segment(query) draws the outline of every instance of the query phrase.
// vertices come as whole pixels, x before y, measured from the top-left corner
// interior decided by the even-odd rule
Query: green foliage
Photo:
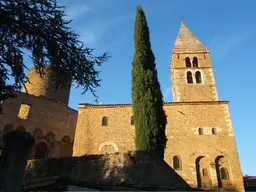
[[[166,116],[163,107],[163,97],[161,91],[159,82],[157,77],[157,73],[154,54],[151,49],[149,30],[146,19],[145,15],[141,7],[138,7],[137,9],[135,25],[134,30],[134,43],[135,51],[133,60],[132,65],[132,92],[133,108],[134,120],[136,131],[136,146],[137,150],[153,150],[157,152],[163,158],[165,146],[167,141],[165,133],[166,120]]]
[[[0,13],[1,17],[0,28],[0,103],[7,98],[13,95],[14,91],[20,90],[26,80],[24,69],[26,66],[23,61],[24,52],[32,53],[31,59],[38,72],[41,74],[46,65],[51,64],[52,68],[58,72],[67,74],[67,80],[71,80],[79,86],[83,86],[85,93],[88,89],[94,94],[95,88],[99,86],[100,79],[98,79],[99,72],[95,67],[99,66],[109,58],[107,52],[100,56],[92,56],[93,49],[86,47],[79,40],[79,35],[73,32],[68,26],[71,21],[64,20],[65,12],[65,7],[58,6],[56,0],[20,0],[16,1],[10,0],[0,0]],[[14,84],[7,83],[10,77],[14,77]],[[57,82],[58,85],[63,82]]]

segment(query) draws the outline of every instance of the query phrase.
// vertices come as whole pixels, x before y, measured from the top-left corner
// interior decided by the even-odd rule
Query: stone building
[[[171,55],[170,70],[174,102],[165,102],[164,107],[167,117],[166,135],[168,140],[166,147],[164,160],[192,187],[206,189],[230,189],[243,190],[243,179],[228,106],[228,101],[219,100],[213,73],[209,50],[192,34],[186,26],[182,23]],[[28,93],[18,93],[18,97],[6,100],[3,105],[4,114],[0,116],[0,130],[2,135],[14,129],[21,129],[33,133],[36,141],[32,151],[31,158],[61,157],[68,156],[78,156],[117,152],[135,151],[135,128],[133,123],[132,104],[79,104],[79,112],[68,107],[68,101],[70,90],[70,84],[58,90],[52,89],[52,80],[48,68],[43,78],[37,74],[33,67],[28,74],[30,81],[26,86]]]
[[[171,55],[170,70],[174,102],[165,102],[164,107],[167,117],[167,121],[166,134],[168,139],[164,159],[184,180],[193,187],[208,189],[231,189],[244,190],[242,176],[239,158],[237,150],[228,105],[228,101],[219,101],[213,73],[209,50],[191,33],[184,23],[182,23]],[[79,109],[73,151],[73,156],[80,156],[86,154],[96,154],[110,152],[123,152],[135,150],[135,128],[133,124],[132,104],[117,104],[97,105],[84,103],[79,105]]]
[[[70,84],[67,85],[55,90],[54,82],[51,71],[49,67],[45,70],[44,75],[39,75],[34,67],[28,72],[29,83],[28,81],[25,85],[26,89],[24,87],[23,92],[17,93],[17,97],[5,100],[3,104],[3,114],[0,115],[0,127],[1,137],[7,133],[16,129],[26,131],[32,133],[36,141],[32,148],[31,158],[62,157],[67,156],[71,156],[77,116],[77,111],[68,107],[68,103],[70,91]]]

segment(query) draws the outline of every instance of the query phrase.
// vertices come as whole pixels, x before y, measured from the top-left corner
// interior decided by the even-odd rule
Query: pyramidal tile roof
[[[209,52],[209,51],[191,31],[185,26],[184,22],[182,22],[181,25],[178,35],[176,39],[172,53],[192,53],[205,52]]]

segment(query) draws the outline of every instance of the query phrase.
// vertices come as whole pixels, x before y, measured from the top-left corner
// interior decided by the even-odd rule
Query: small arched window
[[[189,68],[191,67],[191,62],[189,57],[186,57],[185,59],[186,67]]]
[[[203,168],[202,171],[202,175],[204,176],[208,176],[208,173],[206,168]]]
[[[196,56],[195,58],[194,56],[193,60],[192,64],[193,62],[193,67],[198,67],[198,60]]]
[[[212,134],[215,135],[217,134],[217,129],[216,128],[212,128]]]
[[[131,116],[131,125],[134,125],[134,118],[135,117]]]
[[[67,143],[71,143],[71,140],[69,136],[67,135],[66,135],[62,137],[62,142]]]
[[[36,148],[35,157],[33,158],[38,159],[43,159],[47,157],[47,149],[48,151],[46,144],[43,142],[41,142],[37,144]]]
[[[102,126],[107,126],[108,124],[108,117],[104,116],[102,119]]]
[[[202,83],[201,73],[198,71],[195,73],[196,83]]]
[[[199,135],[203,135],[204,133],[202,128],[199,128],[198,131]]]
[[[187,83],[189,84],[193,84],[193,79],[192,74],[189,70],[187,73]]]
[[[227,169],[223,167],[222,167],[220,171],[221,173],[221,179],[224,180],[229,180],[229,174]]]
[[[176,155],[176,156],[173,157],[173,166],[174,170],[181,170],[182,169],[181,166],[181,161],[180,157]]]

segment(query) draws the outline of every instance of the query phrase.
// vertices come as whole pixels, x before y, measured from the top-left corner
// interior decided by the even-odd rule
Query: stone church
[[[172,86],[173,102],[165,102],[164,107],[167,117],[166,135],[168,140],[166,147],[164,160],[192,187],[206,189],[233,189],[240,190],[244,189],[241,169],[228,106],[228,101],[219,100],[209,51],[189,29],[182,22],[171,56],[170,71]],[[33,67],[28,74],[29,82],[27,82],[26,87],[16,98],[6,100],[3,104],[3,113],[0,117],[0,126],[1,136],[15,129],[29,132],[34,135],[36,142],[32,148],[31,157],[36,159],[45,158],[77,156],[106,153],[135,151],[135,130],[131,104],[91,104],[85,103],[79,104],[78,111],[71,109],[68,105],[70,90],[70,84],[57,90],[53,89],[51,85],[53,81],[50,74],[50,69],[46,69],[45,74],[42,78]]]

